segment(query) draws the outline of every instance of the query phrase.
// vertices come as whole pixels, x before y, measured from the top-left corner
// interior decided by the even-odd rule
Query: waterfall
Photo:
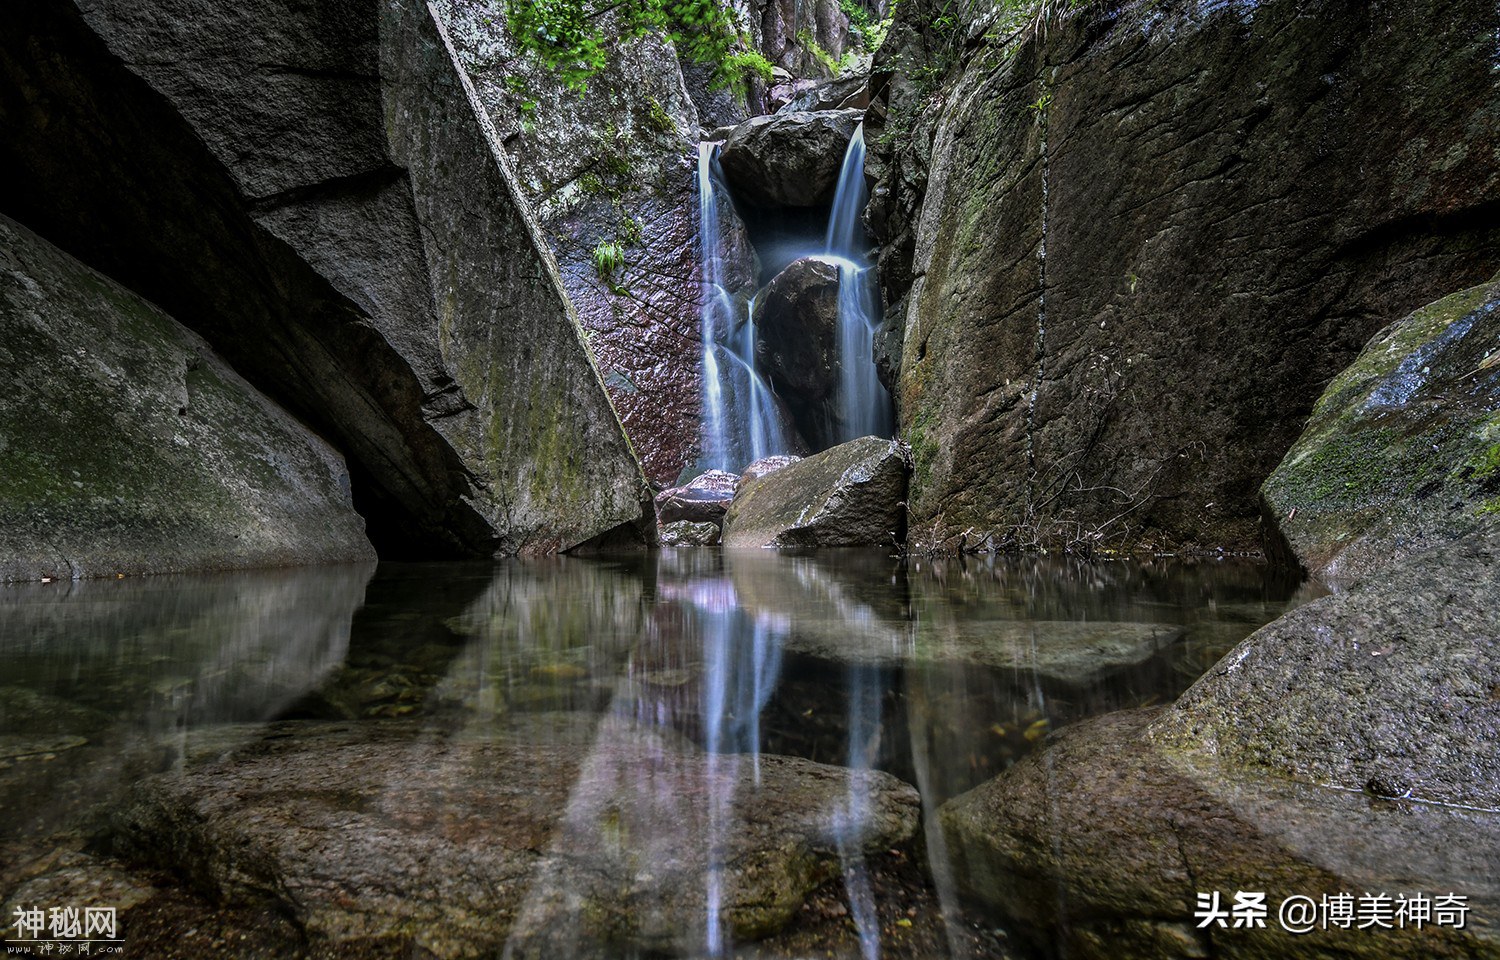
[[[733,203],[719,167],[717,143],[700,143],[697,169],[702,287],[701,317],[703,405],[700,468],[738,471],[755,459],[787,452],[774,397],[756,366],[753,303],[742,303],[727,286],[723,234],[728,217],[733,217]]]
[[[872,251],[859,221],[870,197],[864,174],[866,150],[862,123],[852,137],[843,162],[825,241],[825,256],[840,270],[839,317],[839,347],[840,387],[836,415],[838,420],[837,439],[842,442],[869,435],[890,436],[892,431],[891,397],[879,380],[874,362],[874,334],[880,319],[876,272],[870,261]]]

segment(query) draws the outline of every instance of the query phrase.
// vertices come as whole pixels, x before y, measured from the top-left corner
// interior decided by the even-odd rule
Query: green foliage
[[[593,251],[593,262],[598,276],[613,288],[618,289],[615,280],[615,276],[626,264],[625,248],[617,242],[606,241],[598,244]]]
[[[681,55],[694,62],[714,65],[717,85],[743,83],[746,64],[735,59],[748,49],[748,42],[737,29],[730,6],[710,0],[507,0],[508,24],[522,49],[533,53],[573,91],[584,92],[588,80],[607,65],[606,53],[618,45],[655,33],[672,41]]]
[[[753,50],[741,50],[727,56],[716,73],[712,86],[716,89],[722,89],[729,86],[737,86],[753,76],[759,77],[763,83],[770,84],[774,78],[774,66],[763,54]]]
[[[841,71],[840,62],[833,57],[829,52],[818,44],[814,36],[807,29],[797,32],[796,38],[799,44],[812,55],[832,77],[838,77]]]
[[[638,220],[627,214],[622,221],[619,232],[619,242],[628,246],[638,246],[643,240],[643,229]]]

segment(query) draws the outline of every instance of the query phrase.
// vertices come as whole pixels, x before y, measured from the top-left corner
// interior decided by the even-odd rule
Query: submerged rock
[[[710,470],[683,485],[667,489],[658,494],[655,501],[659,520],[663,525],[679,521],[720,523],[741,482],[739,476],[728,471]]]
[[[0,408],[0,581],[105,577],[129,574],[372,560],[375,556],[351,500],[349,476],[344,461],[335,451],[238,376],[203,340],[147,302],[62,252],[15,222],[0,216],[0,357],[8,374]]]
[[[1471,920],[1500,906],[1492,865],[1500,829],[1493,816],[1451,808],[1372,801],[1371,797],[1184,761],[1153,746],[1146,730],[1159,712],[1150,709],[1111,714],[1068,727],[1002,775],[941,806],[938,816],[955,878],[965,892],[997,909],[1016,933],[1082,960],[1113,960],[1122,956],[1162,958],[1320,958],[1332,956],[1388,960],[1493,956],[1500,948],[1493,927]],[[1388,895],[1441,894],[1460,890],[1474,911],[1467,929],[1314,929],[1304,935],[1289,934],[1279,922],[1280,905],[1288,897]],[[1238,891],[1265,892],[1267,911],[1265,927],[1200,929],[1198,895],[1218,893],[1227,909]]]
[[[711,546],[719,544],[721,537],[720,525],[716,522],[697,522],[686,520],[681,520],[662,524],[660,531],[660,544],[665,547],[688,546]]]
[[[868,436],[827,450],[741,486],[725,518],[723,545],[730,547],[795,547],[892,546],[902,541],[905,521],[905,495],[910,455],[901,443]]]
[[[817,630],[817,624],[798,620],[784,644],[786,650],[845,664],[890,667],[912,664],[968,664],[1035,676],[1078,688],[1094,685],[1114,674],[1147,661],[1184,637],[1184,628],[1170,624],[1099,621],[983,620],[958,624],[922,623],[912,633],[872,629],[850,630],[847,624],[829,622],[827,630]]]
[[[600,726],[560,728],[557,736],[505,734],[454,738],[404,725],[280,725],[273,736],[235,755],[142,783],[118,818],[123,847],[185,873],[201,888],[232,903],[272,898],[288,910],[314,940],[338,945],[407,943],[445,958],[486,955],[579,956],[618,950],[700,950],[711,903],[730,937],[763,937],[788,921],[811,890],[838,872],[840,844],[853,855],[886,849],[914,834],[920,805],[915,790],[885,774],[852,771],[784,757],[709,756],[650,732],[605,720]],[[841,831],[838,824],[852,789],[865,799],[865,817]]]
[[[1261,489],[1269,511],[1299,560],[1312,572],[1332,581],[1354,580],[1478,528],[1500,525],[1500,281],[1500,277],[1422,308],[1376,335],[1356,361],[1326,388],[1302,437]]]
[[[1462,893],[1476,916],[1494,917],[1500,898],[1493,857],[1500,844],[1500,716],[1500,648],[1493,612],[1500,600],[1500,533],[1486,532],[1424,554],[1395,571],[1368,578],[1348,592],[1305,605],[1247,638],[1169,709],[1112,715],[1065,730],[1038,755],[943,807],[940,814],[960,883],[1040,938],[1065,942],[1071,955],[1105,958],[1125,952],[1165,956],[1411,957],[1490,956],[1500,953],[1500,935],[1491,923],[1471,922],[1465,930],[1437,927],[1355,932],[1324,928],[1296,937],[1279,928],[1275,911],[1286,896]],[[1265,890],[1272,913],[1264,929],[1201,929],[1193,918],[1199,893]]]
[[[722,147],[721,161],[726,179],[737,197],[757,206],[811,207],[832,203],[845,152],[863,113],[857,110],[810,111],[756,117],[737,127]]]
[[[1348,8],[1349,16],[1311,16],[1301,0],[1195,4],[1085,4],[1005,44],[970,43],[942,84],[919,84],[904,64],[933,62],[941,44],[988,34],[992,4],[954,11],[952,33],[934,36],[935,0],[903,1],[875,68],[877,94],[866,130],[875,185],[867,218],[881,245],[885,304],[905,304],[899,380],[894,391],[901,433],[914,450],[913,540],[952,548],[963,531],[1062,545],[1081,540],[1143,548],[1261,548],[1260,486],[1295,442],[1317,397],[1378,330],[1421,304],[1484,280],[1500,261],[1500,223],[1490,206],[1499,189],[1500,89],[1494,82],[1496,11],[1483,2]]]
[[[754,319],[757,333],[756,358],[778,397],[784,400],[798,432],[815,449],[824,449],[836,442],[835,406],[840,382],[839,331],[840,271],[837,265],[823,258],[811,257],[797,260],[782,270],[756,298]]]

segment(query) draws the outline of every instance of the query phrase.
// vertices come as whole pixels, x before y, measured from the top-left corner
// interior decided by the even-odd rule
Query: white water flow
[[[786,452],[774,398],[755,364],[756,335],[753,320],[753,301],[746,303],[738,299],[727,286],[723,228],[726,214],[733,216],[732,200],[719,167],[717,144],[700,143],[697,173],[699,204],[699,230],[703,293],[701,317],[703,402],[700,468],[738,471],[755,459]]]
[[[840,271],[839,330],[840,393],[837,408],[837,438],[841,442],[871,435],[890,437],[892,430],[891,398],[878,378],[874,360],[874,334],[880,320],[876,271],[870,262],[871,248],[860,221],[870,196],[864,175],[866,149],[862,124],[857,127],[845,155],[826,236],[825,257],[838,265]]]

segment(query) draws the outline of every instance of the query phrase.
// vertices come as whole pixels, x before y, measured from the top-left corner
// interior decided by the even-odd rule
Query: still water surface
[[[237,832],[235,842],[273,849],[286,909],[320,937],[401,934],[442,956],[474,948],[513,956],[670,951],[709,956],[763,949],[771,955],[924,956],[1009,955],[1000,921],[961,903],[942,867],[949,856],[931,823],[938,805],[1000,773],[1058,728],[1101,712],[1170,701],[1239,640],[1310,594],[1259,565],[1229,561],[1081,562],[1057,558],[917,562],[849,550],[812,556],[684,549],[617,560],[563,559],[478,565],[392,565],[0,587],[0,834],[13,894],[20,861],[67,839],[83,850],[114,850],[200,875],[233,901],[239,890],[210,867],[157,855],[164,843],[132,808],[140,781],[202,771],[203,792],[238,820],[292,839]],[[313,781],[332,776],[348,786],[336,827]],[[440,893],[429,902],[402,894],[404,879]],[[760,949],[751,943],[778,926],[785,930]],[[278,776],[307,793],[291,801]]]

